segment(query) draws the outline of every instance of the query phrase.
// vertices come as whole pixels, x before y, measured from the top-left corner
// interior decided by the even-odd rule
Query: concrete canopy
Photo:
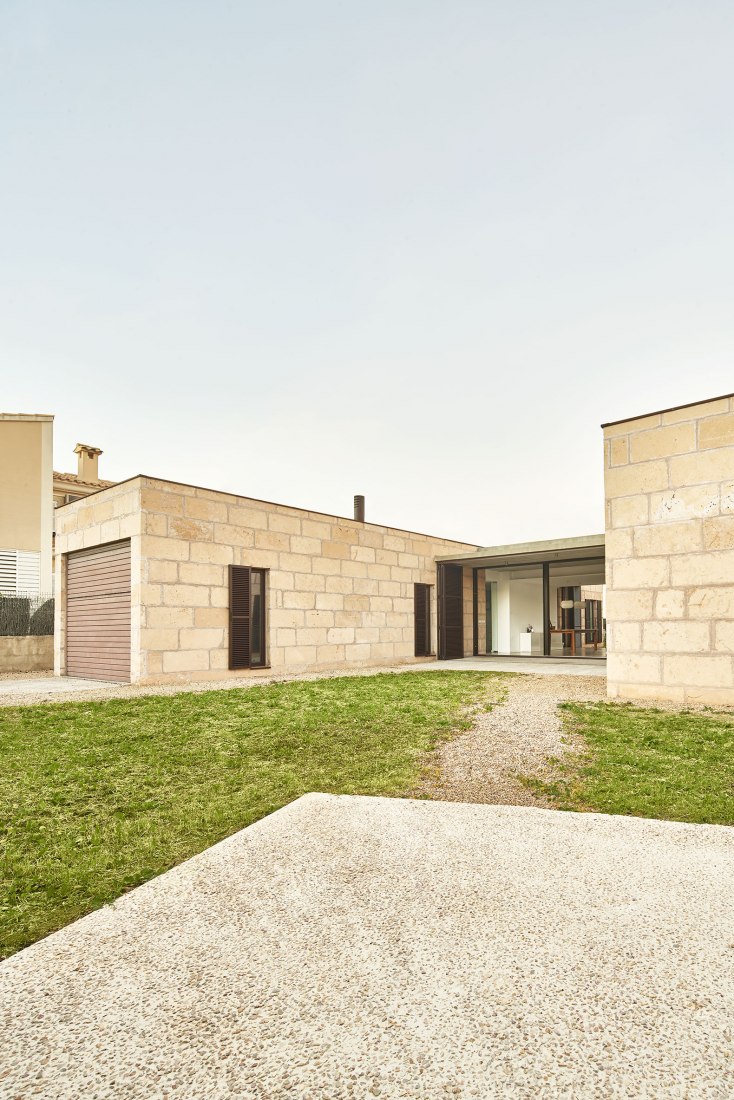
[[[570,561],[580,559],[595,559],[604,560],[605,534],[593,534],[593,535],[501,545],[490,547],[480,547],[476,550],[449,556],[438,557],[436,561],[461,564],[479,568],[539,563],[545,561]]]

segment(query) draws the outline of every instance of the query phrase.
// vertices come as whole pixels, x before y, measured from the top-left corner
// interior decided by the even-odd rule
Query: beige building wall
[[[62,552],[131,536],[133,569],[133,681],[151,682],[253,675],[258,671],[231,672],[228,668],[228,564],[268,569],[267,624],[270,673],[377,666],[414,661],[414,583],[432,585],[431,622],[434,651],[436,646],[436,557],[477,548],[466,544],[190,486],[140,477],[60,509],[57,515],[57,549]],[[62,600],[58,600],[57,670],[64,671]],[[63,564],[60,554],[57,581],[63,591]],[[471,571],[467,569],[469,609],[471,615]]]
[[[40,553],[40,590],[48,593],[52,587],[53,473],[53,417],[49,415],[23,414],[0,414],[0,548]]]
[[[607,526],[606,541],[608,648],[608,692],[611,697],[660,699],[683,703],[734,704],[734,400],[731,396],[604,427]]]

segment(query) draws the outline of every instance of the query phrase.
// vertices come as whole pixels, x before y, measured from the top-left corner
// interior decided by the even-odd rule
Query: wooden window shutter
[[[439,659],[449,659],[462,658],[464,654],[463,631],[463,570],[461,566],[450,563],[439,563],[438,572],[439,642]]]
[[[426,584],[415,583],[414,588],[415,656],[429,656],[431,651],[430,612],[430,586]]]
[[[242,669],[250,667],[251,657],[250,632],[251,618],[251,567],[229,565],[229,669]]]

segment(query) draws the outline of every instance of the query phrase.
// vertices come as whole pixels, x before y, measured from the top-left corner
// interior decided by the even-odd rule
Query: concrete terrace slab
[[[2,1011],[0,1096],[4,1098],[250,1098],[547,1097],[730,1097],[734,1091],[732,1028],[734,1013],[734,829],[519,808],[311,794],[0,965]]]
[[[421,667],[443,670],[465,670],[491,672],[510,672],[534,675],[606,677],[606,659],[566,658],[552,658],[479,656],[452,660],[435,662]]]
[[[40,677],[30,676],[24,676],[0,679],[0,702],[4,696],[20,697],[25,696],[36,696],[73,695],[81,691],[91,691],[95,690],[104,691],[110,688],[112,682],[62,676],[49,675]]]

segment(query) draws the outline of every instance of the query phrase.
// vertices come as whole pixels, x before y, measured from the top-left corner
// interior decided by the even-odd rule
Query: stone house
[[[229,676],[233,673],[284,672],[390,664],[413,659],[417,647],[427,656],[436,651],[436,557],[470,548],[466,544],[140,475],[58,511],[59,554],[56,579],[58,596],[56,672],[138,682]],[[423,600],[423,638],[416,640],[415,599]],[[243,582],[248,588],[242,616],[234,605]],[[238,652],[244,636],[246,653]]]
[[[734,703],[734,401],[732,395],[604,426],[606,531],[597,535],[524,544],[483,547],[365,522],[359,507],[349,519],[139,475],[58,509],[56,672],[141,683],[354,668],[439,659],[509,655],[531,658],[606,659],[610,696]]]

